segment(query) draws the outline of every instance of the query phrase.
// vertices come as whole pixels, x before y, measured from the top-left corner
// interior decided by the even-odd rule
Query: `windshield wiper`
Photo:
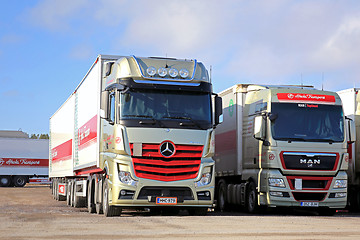
[[[288,141],[290,143],[293,141],[307,141],[307,139],[301,138],[286,137],[281,137],[283,138],[274,138],[275,140]]]
[[[200,129],[204,130],[204,128],[202,128],[200,124],[199,124],[190,117],[178,116],[171,116],[167,117],[163,117],[167,119],[172,119],[187,120],[191,122],[180,122],[179,125],[182,126],[195,126],[199,128]]]
[[[329,142],[330,144],[336,142],[332,139],[326,138],[320,138],[316,139],[307,139],[307,141],[313,142],[311,141],[318,142]]]
[[[123,117],[131,117],[144,118],[148,118],[145,120],[141,120],[140,119],[139,124],[149,124],[153,125],[157,123],[158,121],[159,123],[159,125],[162,126],[161,121],[156,119],[151,116],[145,115],[123,115]],[[147,120],[148,119],[150,120]]]

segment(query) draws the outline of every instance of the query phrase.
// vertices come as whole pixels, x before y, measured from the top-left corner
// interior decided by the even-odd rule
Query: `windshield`
[[[344,133],[343,112],[341,106],[331,105],[296,103],[272,103],[272,107],[270,116],[271,122],[271,130],[274,140],[295,141],[326,142],[344,142]]]
[[[169,90],[148,90],[140,89],[142,90],[135,89],[137,90],[129,90],[121,93],[120,98],[121,107],[120,116],[120,120],[135,119],[148,119],[159,122],[166,127],[173,127],[168,125],[175,122],[177,126],[185,126],[205,129],[211,127],[211,114],[210,93],[194,92],[168,91]]]

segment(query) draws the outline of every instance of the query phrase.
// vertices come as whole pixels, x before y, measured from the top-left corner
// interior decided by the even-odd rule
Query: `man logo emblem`
[[[176,151],[175,146],[172,142],[168,141],[163,141],[165,142],[162,142],[159,149],[162,156],[166,157],[164,158],[169,158],[173,156],[174,155]]]

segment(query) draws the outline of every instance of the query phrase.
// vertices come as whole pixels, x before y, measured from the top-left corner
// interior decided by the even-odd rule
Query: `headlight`
[[[163,67],[162,67],[158,69],[158,73],[160,77],[165,77],[167,74],[167,70]]]
[[[154,76],[156,73],[156,68],[152,66],[148,68],[147,67],[147,72],[149,76]]]
[[[178,76],[178,70],[174,68],[171,68],[169,71],[169,73],[170,77],[174,78]]]
[[[211,181],[211,177],[212,179],[211,173],[204,173],[201,178],[198,182],[195,182],[195,186],[198,187],[204,186],[209,184]]]
[[[120,171],[119,174],[119,180],[123,183],[129,185],[135,186],[137,185],[137,181],[132,178],[130,173],[125,171]]]
[[[181,69],[179,72],[180,76],[183,78],[184,78],[188,77],[189,73],[190,72],[186,69]]]
[[[285,184],[283,179],[279,178],[269,178],[268,180],[269,186],[274,187],[280,187],[285,188]]]
[[[347,180],[336,180],[334,186],[334,188],[346,188],[347,186]]]

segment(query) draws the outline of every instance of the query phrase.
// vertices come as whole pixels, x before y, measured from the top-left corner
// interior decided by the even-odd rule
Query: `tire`
[[[224,180],[220,180],[218,184],[218,188],[217,205],[217,209],[221,211],[222,212],[226,210],[227,204],[227,186],[225,181]]]
[[[194,208],[188,209],[189,215],[194,216],[206,216],[208,211],[208,208],[206,207],[201,207],[199,208]]]
[[[257,194],[256,187],[254,182],[250,182],[248,186],[247,192],[246,195],[246,209],[248,213],[256,213],[260,210],[259,209]]]
[[[87,196],[87,202],[88,212],[91,213],[95,213],[96,211],[96,207],[94,193],[94,183],[93,178],[90,178],[89,185],[88,183]]]
[[[98,199],[95,197],[96,207],[96,213],[99,214],[103,214],[103,203],[102,205],[103,200],[101,196],[100,199]],[[97,191],[97,193],[95,193],[95,196],[100,193],[102,191],[103,191],[102,187],[102,183],[103,179],[101,177],[100,177],[97,182],[96,180],[97,187],[95,188]],[[98,200],[100,201],[98,203],[97,199]]]
[[[105,217],[107,217],[120,216],[121,212],[121,208],[115,206],[111,206],[109,203],[109,183],[108,179],[104,179],[103,192],[103,199],[102,203],[103,207],[102,206]]]
[[[0,176],[0,187],[9,187],[11,184],[11,177],[9,176]]]
[[[16,188],[17,187],[24,187],[26,185],[27,181],[27,177],[25,176],[14,176],[13,178],[13,182]]]

